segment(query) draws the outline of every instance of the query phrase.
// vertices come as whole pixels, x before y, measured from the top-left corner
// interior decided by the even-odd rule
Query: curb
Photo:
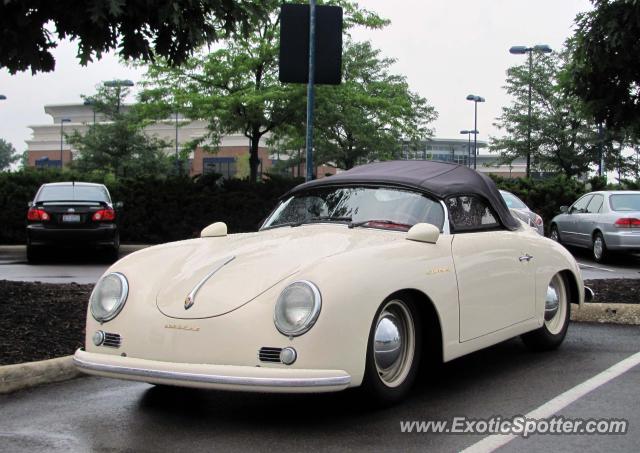
[[[43,384],[63,381],[75,378],[81,375],[73,363],[73,355],[63,357],[40,361],[19,364],[0,366],[0,394],[5,394]]]
[[[571,310],[571,320],[577,322],[588,322],[607,323],[631,325],[640,325],[640,304],[601,303],[593,303],[589,302],[584,304],[580,307],[576,305],[572,305]]]

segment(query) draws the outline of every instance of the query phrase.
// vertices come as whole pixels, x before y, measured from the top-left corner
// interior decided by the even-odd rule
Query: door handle
[[[519,259],[520,262],[529,262],[532,258],[533,260],[533,256],[529,255],[530,254],[526,254],[519,257]]]

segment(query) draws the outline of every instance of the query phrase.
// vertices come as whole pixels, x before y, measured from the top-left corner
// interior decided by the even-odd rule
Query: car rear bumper
[[[605,233],[604,237],[607,248],[611,250],[626,251],[640,251],[640,229],[627,229],[625,232],[622,228],[620,231],[610,232]]]
[[[74,355],[74,364],[82,372],[93,375],[152,383],[188,387],[225,390],[282,393],[313,393],[338,391],[348,388],[351,382],[351,376],[343,370],[320,370],[285,368],[176,363],[158,361],[87,352],[79,348]]]
[[[92,243],[100,245],[112,245],[116,239],[117,227],[115,224],[101,224],[94,228],[46,228],[40,224],[27,225],[27,234],[30,244],[35,245],[71,245],[79,243]]]

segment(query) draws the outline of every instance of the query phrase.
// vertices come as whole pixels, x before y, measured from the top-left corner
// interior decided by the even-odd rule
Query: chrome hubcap
[[[381,380],[388,387],[396,387],[404,382],[411,368],[415,349],[415,330],[412,315],[405,303],[399,300],[394,300],[387,303],[381,311],[377,318],[373,346],[375,367]]]
[[[561,332],[563,328],[567,314],[567,305],[568,303],[564,281],[560,275],[556,274],[552,279],[548,286],[545,302],[545,314],[544,316],[546,329],[552,334],[557,334]]]
[[[558,242],[558,233],[556,229],[555,228],[551,230],[550,239],[552,239],[554,241]]]
[[[594,241],[593,250],[594,256],[598,259],[602,258],[603,246],[602,240],[599,236],[597,237],[596,237]]]

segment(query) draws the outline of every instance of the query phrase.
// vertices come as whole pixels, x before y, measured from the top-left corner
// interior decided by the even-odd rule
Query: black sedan
[[[120,243],[115,208],[122,204],[113,204],[109,193],[105,185],[81,182],[61,182],[42,185],[29,205],[27,216],[27,258],[29,262],[37,261],[43,248],[53,246],[67,247],[71,246],[82,247],[90,246],[106,250],[108,260],[116,261]]]

